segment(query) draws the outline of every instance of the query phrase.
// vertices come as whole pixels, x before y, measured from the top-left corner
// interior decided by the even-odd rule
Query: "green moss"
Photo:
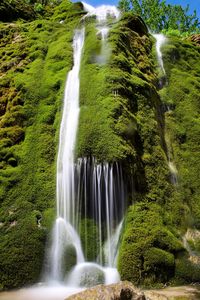
[[[175,275],[178,280],[185,284],[186,283],[195,282],[199,282],[200,278],[200,268],[199,264],[194,263],[185,257],[176,260],[176,271]]]
[[[67,5],[65,20],[66,24],[60,24],[57,19],[62,8],[58,5],[54,15],[49,19],[37,20],[27,23],[1,24],[2,31],[1,54],[5,64],[1,74],[4,79],[0,87],[1,91],[4,96],[3,100],[0,104],[1,115],[0,120],[0,135],[1,139],[0,148],[0,179],[1,183],[0,198],[1,205],[0,215],[3,225],[0,229],[1,241],[0,252],[1,282],[4,289],[17,287],[27,284],[32,284],[39,280],[43,263],[46,241],[55,216],[55,177],[56,170],[55,161],[64,87],[67,72],[71,67],[73,58],[71,45],[74,28],[79,21],[81,8],[77,8],[66,0],[59,5]],[[12,65],[8,62],[12,56],[14,60]]]
[[[102,49],[101,42],[93,23],[87,24],[85,42],[81,67],[80,78],[80,102],[81,106],[77,150],[77,156],[88,156],[92,155],[101,161],[105,160],[109,161],[116,160],[122,160],[129,156],[135,160],[136,153],[135,149],[135,137],[137,133],[137,120],[134,114],[137,109],[137,99],[132,98],[133,93],[145,92],[144,87],[151,91],[151,84],[147,81],[154,77],[150,71],[152,66],[145,48],[149,42],[146,31],[142,29],[141,36],[134,32],[132,27],[138,22],[138,31],[144,26],[138,18],[129,16],[123,18],[111,29],[106,47],[110,50],[105,54]],[[142,43],[140,51],[136,53],[134,49],[138,49],[138,43]],[[136,36],[136,39],[132,38],[132,34]],[[134,72],[131,71],[134,65]]]
[[[183,250],[181,243],[175,235],[174,236],[163,222],[163,213],[161,207],[157,204],[150,204],[140,203],[130,207],[127,215],[126,224],[119,255],[118,265],[122,280],[127,279],[138,285],[152,285],[156,283],[164,283],[170,279],[174,275],[175,267],[174,259],[177,254]]]
[[[171,38],[168,40],[168,44],[164,47],[164,62],[166,67],[168,79],[168,85],[161,95],[164,102],[168,104],[172,109],[172,111],[166,114],[166,123],[169,137],[173,147],[173,155],[179,174],[180,191],[182,194],[182,201],[188,205],[191,215],[190,219],[191,225],[199,228],[200,223],[199,196],[199,186],[198,182],[199,172],[199,154],[198,147],[199,143],[198,139],[200,127],[199,126],[199,73],[200,67],[199,60],[200,56],[198,47],[189,42]]]
[[[2,0],[1,2],[0,9],[0,17],[1,21],[7,21],[7,22],[21,18],[26,20],[30,20],[34,18],[35,16],[34,9],[33,11],[33,6],[21,0],[17,1],[13,0],[15,1]]]
[[[99,254],[98,252],[99,250],[99,233],[97,225],[94,220],[90,219],[81,219],[79,231],[80,232],[80,236],[82,243],[82,245],[86,259],[89,261],[95,261]]]
[[[145,272],[147,275],[147,279],[144,280],[144,284],[151,283],[163,282],[167,282],[170,277],[174,275],[174,255],[168,252],[158,248],[153,248],[154,247],[151,248],[145,252],[144,257],[144,268]]]
[[[119,136],[114,133],[114,123],[111,115],[116,103],[115,98],[110,87],[109,89],[106,84],[109,70],[106,65],[102,65],[98,63],[99,59],[98,55],[101,55],[101,50],[100,41],[96,35],[96,31],[93,24],[86,27],[86,35],[80,74],[80,101],[81,107],[78,138],[77,153],[78,156],[85,156],[94,155],[100,160],[106,160],[110,161],[124,156],[125,144]]]

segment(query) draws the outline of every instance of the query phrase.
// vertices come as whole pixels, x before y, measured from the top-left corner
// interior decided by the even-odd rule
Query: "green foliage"
[[[130,9],[130,1],[128,0],[121,0],[120,2],[119,0],[118,7],[119,9],[124,12],[128,12]]]
[[[6,0],[2,0],[0,4],[0,20],[2,21],[6,21],[6,22],[18,19],[19,18],[21,18],[25,20],[31,20],[35,18],[35,15],[33,7],[25,2],[24,0],[11,0],[13,1]]]
[[[43,5],[40,3],[35,3],[34,7],[34,11],[38,13],[41,13],[44,9]]]
[[[188,14],[190,9],[188,4],[185,9],[180,5],[167,4],[165,0],[152,0],[148,1],[138,0],[120,0],[118,5],[121,10],[126,11],[131,10],[135,13],[141,16],[144,20],[150,29],[155,32],[159,32],[163,30],[171,32],[171,31],[176,30],[180,31],[180,33],[188,32],[191,33],[199,32],[200,28],[199,21],[195,10],[192,14]]]
[[[50,19],[36,20],[28,23],[1,24],[2,34],[0,53],[4,64],[1,73],[3,80],[0,87],[3,98],[0,103],[0,183],[0,200],[1,204],[0,213],[0,237],[1,241],[0,250],[0,270],[1,284],[4,289],[17,287],[38,282],[43,262],[46,241],[55,216],[55,175],[56,171],[55,160],[58,142],[58,136],[64,87],[66,75],[72,64],[72,48],[71,44],[74,28],[79,20],[80,9],[67,1],[63,1],[71,12],[65,16],[65,26],[57,21],[61,16],[59,5],[54,15]],[[9,64],[12,57],[13,63]]]

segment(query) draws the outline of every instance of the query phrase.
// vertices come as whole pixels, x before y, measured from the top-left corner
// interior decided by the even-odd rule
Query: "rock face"
[[[143,292],[137,288],[133,286],[129,281],[123,281],[119,283],[106,286],[104,285],[99,285],[95,287],[86,290],[77,294],[71,296],[65,299],[66,300],[125,300],[174,300],[178,299],[187,300],[193,300],[200,299],[200,289],[199,285],[194,286],[190,286],[168,287],[163,289],[155,290],[146,290]]]
[[[195,43],[199,46],[200,46],[200,34],[195,34],[190,37],[190,41],[194,42]]]
[[[198,286],[182,286],[178,287],[175,287],[167,288],[159,290],[155,290],[147,291],[144,292],[146,298],[144,299],[153,300],[174,300],[178,299],[187,300],[187,299],[192,300],[200,299],[200,291]]]
[[[109,285],[107,286],[103,285],[99,285],[95,287],[86,290],[82,292],[71,296],[65,299],[69,300],[83,300],[81,299],[88,300],[144,300],[146,299],[144,295],[140,290],[136,288],[130,283],[126,281],[115,284]]]

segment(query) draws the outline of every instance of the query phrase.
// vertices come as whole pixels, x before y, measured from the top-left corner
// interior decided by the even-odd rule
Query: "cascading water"
[[[59,148],[57,162],[57,215],[52,234],[52,241],[45,268],[45,284],[41,283],[29,289],[20,290],[14,297],[21,299],[61,300],[89,286],[93,286],[99,283],[111,284],[119,281],[120,279],[116,266],[119,239],[122,226],[125,206],[125,192],[122,169],[120,163],[115,162],[111,163],[104,162],[99,163],[93,158],[81,158],[74,162],[74,153],[79,114],[79,74],[81,62],[81,57],[84,44],[84,29],[76,30],[73,41],[74,61],[73,69],[69,72],[66,84],[62,120],[60,130]],[[96,9],[84,3],[85,10],[89,12],[85,17],[96,16],[97,22],[97,35],[101,35],[102,49],[102,57],[107,55],[107,52],[104,53],[104,46],[108,47],[107,40],[109,28],[106,21],[108,15],[115,20],[119,17],[119,11],[113,6],[102,6]],[[91,229],[88,225],[87,219],[91,221],[96,229],[96,235],[93,235],[89,245],[87,245],[87,238],[80,239],[79,233],[80,227],[84,228],[85,238]],[[87,249],[95,244],[96,250],[95,255],[90,261],[86,261],[88,256]],[[81,240],[82,240],[85,252],[85,257],[82,249]],[[69,260],[73,257],[77,260],[74,263]],[[104,57],[100,64],[107,62]],[[14,299],[12,295],[10,299]]]
[[[153,34],[153,35],[156,40],[156,51],[159,65],[165,77],[166,75],[166,74],[163,62],[161,48],[164,43],[166,43],[167,39],[166,38],[163,34]]]
[[[75,166],[77,182],[76,184],[77,188],[77,211],[82,213],[77,215],[77,229],[80,222],[80,214],[85,221],[84,227],[85,233],[89,230],[87,222],[88,218],[94,221],[97,227],[98,236],[96,238],[97,242],[96,253],[96,261],[101,265],[106,265],[110,267],[115,267],[116,252],[117,248],[113,249],[113,245],[117,247],[117,243],[119,239],[120,231],[117,227],[121,220],[122,220],[125,208],[125,194],[126,196],[123,180],[123,176],[121,167],[117,162],[113,163],[104,163],[98,164],[94,158],[90,159],[84,158],[80,158]],[[84,243],[87,256],[87,237]],[[105,252],[104,241],[106,241],[106,250]],[[116,240],[115,245],[114,244],[113,240]]]
[[[164,66],[162,55],[161,48],[167,41],[167,38],[162,34],[153,34],[153,35],[156,40],[156,50],[158,62],[161,70],[165,79],[165,84],[166,82],[166,72]],[[175,165],[173,161],[172,160],[171,153],[172,151],[170,142],[166,140],[167,147],[167,151],[168,165],[171,175],[171,180],[172,184],[177,185],[178,183],[178,173]],[[161,87],[162,89],[164,85],[162,81],[160,83]],[[167,107],[167,111],[170,111],[169,107]]]
[[[107,39],[109,31],[109,27],[107,23],[107,19],[108,17],[112,17],[114,19],[118,19],[120,15],[120,11],[114,6],[108,5],[103,5],[96,8],[95,8],[91,6],[86,3],[82,2],[85,10],[88,12],[84,17],[84,18],[88,18],[94,16],[96,17],[97,23],[96,27],[98,31],[97,32],[97,36],[98,34],[101,38],[101,55],[97,58],[97,62],[100,64],[104,64],[106,63],[110,53],[110,51],[109,47],[107,43]]]
[[[84,256],[81,247],[80,239],[74,227],[75,203],[74,169],[74,150],[76,139],[76,134],[78,125],[79,111],[79,75],[81,59],[81,55],[84,42],[84,29],[80,30],[76,30],[73,41],[74,59],[74,65],[68,76],[65,90],[63,114],[60,130],[59,149],[57,163],[57,217],[53,232],[53,239],[50,256],[50,278],[54,280],[63,280],[63,264],[64,254],[67,247],[72,245],[75,249],[78,263],[84,262]]]
[[[81,30],[76,30],[73,43],[74,57],[74,65],[68,76],[65,91],[63,114],[61,124],[58,156],[57,163],[57,218],[54,226],[52,238],[52,243],[49,256],[49,262],[48,281],[54,281],[66,283],[69,286],[81,287],[90,286],[100,283],[113,283],[119,281],[119,275],[115,267],[117,252],[117,247],[121,230],[125,199],[125,191],[121,166],[117,163],[99,163],[93,158],[81,158],[74,162],[74,152],[79,114],[79,75],[81,60],[81,55],[84,43],[84,29]],[[119,12],[114,6],[102,6],[96,9],[84,3],[83,5],[88,12],[84,18],[92,16],[96,16],[97,22],[97,34],[101,34],[102,45],[105,45],[109,29],[106,24],[107,16],[114,18],[118,18]],[[91,228],[91,222],[95,231],[93,239],[94,248],[92,262],[88,262],[88,248],[93,245],[88,245],[87,235]],[[68,253],[72,253],[76,258],[75,266],[70,270],[66,268],[66,262],[68,259]],[[82,249],[79,231],[84,232],[82,239],[85,258]]]

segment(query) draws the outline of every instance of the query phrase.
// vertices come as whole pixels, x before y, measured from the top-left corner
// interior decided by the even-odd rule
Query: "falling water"
[[[162,55],[161,48],[167,41],[166,37],[162,34],[153,34],[153,35],[156,40],[156,51],[159,65],[165,78],[165,85],[166,83],[166,72],[164,66]],[[175,165],[173,161],[172,162],[171,151],[171,146],[169,142],[170,141],[166,141],[167,145],[167,149],[168,165],[170,172],[171,176],[170,176],[172,184],[175,185],[179,184],[178,183],[178,173]],[[162,79],[160,83],[161,89],[164,85],[162,81]],[[167,107],[167,111],[169,111],[169,107]]]
[[[106,240],[108,241],[104,244],[104,250],[105,262],[109,265],[113,267],[115,267],[117,263],[118,252],[119,246],[118,248],[120,234],[122,230],[123,220],[122,218],[122,220],[119,224],[114,232],[111,236],[110,240]]]
[[[77,215],[77,224],[80,224],[80,215],[85,217],[86,222],[88,218],[90,218],[94,221],[98,229],[96,260],[101,265],[106,265],[110,267],[115,267],[117,244],[120,235],[120,231],[122,224],[118,227],[124,215],[126,194],[121,166],[117,162],[113,163],[104,163],[98,164],[94,158],[82,158],[78,160],[75,168],[76,172],[77,188],[77,211],[82,212]],[[89,230],[86,223],[85,226],[85,233]],[[103,249],[105,241],[106,245],[106,251]],[[87,250],[87,238],[85,244]]]
[[[165,36],[162,34],[153,34],[153,35],[156,40],[156,51],[159,65],[165,77],[166,74],[163,62],[161,49],[162,45],[164,45],[165,44],[167,40]]]
[[[96,18],[99,22],[104,21],[106,21],[107,17],[110,16],[114,18],[118,19],[120,15],[120,11],[114,6],[108,5],[102,5],[98,7],[94,8],[93,6],[86,4],[88,3],[82,2],[83,5],[85,10],[86,11],[88,12],[86,16],[85,17],[95,16]]]
[[[64,282],[70,287],[74,286],[78,288],[81,287],[92,286],[99,283],[113,283],[120,280],[116,267],[117,248],[121,230],[123,217],[125,206],[125,192],[122,169],[119,163],[115,162],[111,163],[104,162],[99,164],[94,158],[80,158],[75,162],[74,157],[74,153],[79,114],[79,75],[81,60],[81,55],[84,43],[84,29],[80,30],[76,30],[73,43],[74,57],[74,65],[68,76],[65,91],[63,114],[60,131],[59,147],[57,163],[57,218],[54,226],[52,238],[52,245],[50,251],[50,264],[48,280],[53,281]],[[109,29],[106,24],[107,16],[114,18],[119,17],[119,12],[114,6],[102,6],[96,9],[84,3],[84,6],[88,12],[84,18],[96,15],[98,31],[101,35],[102,44],[105,42]],[[96,233],[93,237],[92,242],[95,249],[92,263],[87,261],[88,252],[89,246],[87,236],[91,229],[88,224],[88,220],[92,223],[94,228],[96,228]],[[70,272],[66,268],[67,253],[71,251],[75,255],[76,261],[75,265]],[[83,252],[79,232],[80,230],[84,230],[84,238],[82,237],[85,253],[85,258]]]
[[[50,256],[50,278],[56,280],[62,280],[64,275],[63,272],[63,258],[66,248],[70,245],[75,247],[78,263],[84,262],[84,256],[81,247],[80,239],[74,227],[75,205],[74,167],[74,150],[76,139],[76,134],[78,125],[79,111],[79,75],[81,59],[81,55],[84,42],[84,29],[81,30],[76,30],[73,41],[74,59],[74,65],[71,71],[69,72],[66,84],[64,100],[64,104],[62,120],[60,130],[59,149],[58,153],[57,166],[57,217],[53,232],[53,239]]]
[[[102,54],[97,57],[97,62],[100,64],[104,64],[106,63],[110,53],[110,49],[108,43],[107,44],[107,39],[109,31],[109,26],[107,20],[108,17],[112,17],[113,21],[118,19],[120,15],[120,11],[114,6],[108,5],[103,5],[96,8],[93,7],[83,2],[82,1],[85,10],[88,12],[84,17],[84,18],[88,18],[94,16],[96,17],[97,23],[97,27],[96,25],[97,31],[97,35],[100,36],[102,41],[101,46],[101,53]]]
[[[116,162],[110,163],[105,162],[99,163],[93,158],[81,158],[74,162],[74,153],[79,114],[79,75],[82,51],[84,44],[84,29],[81,30],[76,30],[73,41],[73,54],[74,65],[68,76],[65,89],[64,103],[62,119],[60,130],[59,147],[57,162],[57,217],[53,228],[51,246],[48,255],[46,270],[45,282],[24,290],[11,294],[11,298],[24,299],[41,299],[46,300],[52,299],[61,300],[68,296],[78,292],[89,286],[93,286],[99,283],[109,284],[118,282],[120,279],[116,266],[116,262],[118,251],[118,246],[123,220],[125,205],[125,192],[122,168],[120,164]],[[106,44],[109,28],[106,21],[107,15],[116,20],[119,16],[119,11],[113,6],[102,6],[98,8],[94,8],[84,3],[85,10],[89,12],[85,17],[96,16],[97,22],[97,35],[101,34],[102,50]],[[80,223],[89,218],[98,229],[96,236],[92,236],[92,243],[87,246],[87,238],[85,244],[86,251],[85,255],[87,258],[87,249],[96,243],[96,256],[91,263],[85,260],[79,235]],[[71,260],[71,253],[76,259],[74,267],[70,266]],[[85,221],[84,228],[86,237],[90,229]]]
[[[172,160],[171,162],[170,155],[168,155],[168,164],[171,175],[171,180],[172,184],[176,186],[178,183],[178,172],[174,163],[173,162]]]

